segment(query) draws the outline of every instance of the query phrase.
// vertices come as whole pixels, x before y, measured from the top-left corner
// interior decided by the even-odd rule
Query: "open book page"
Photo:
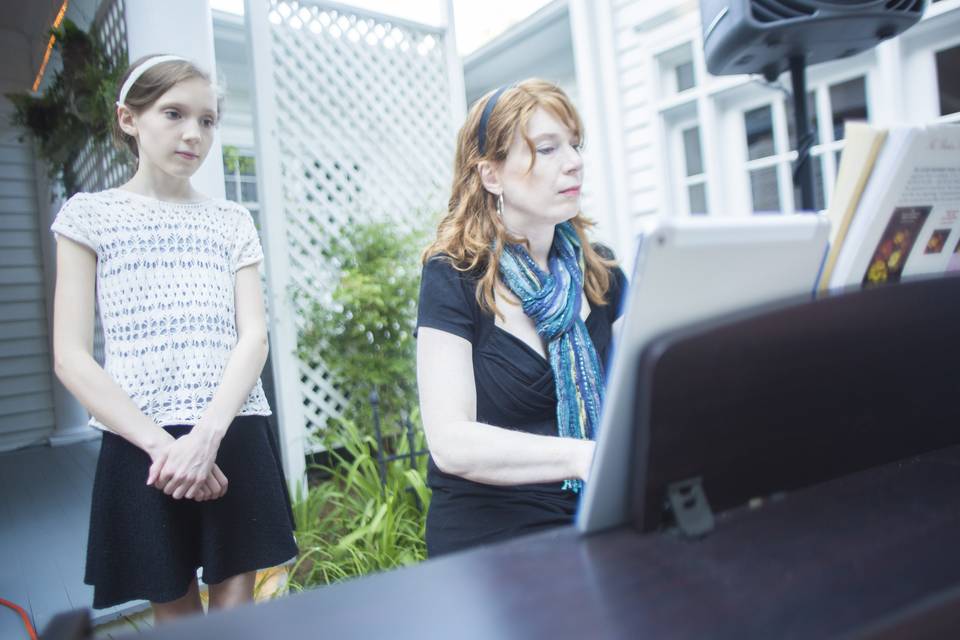
[[[845,143],[835,187],[830,202],[827,214],[831,224],[830,249],[823,268],[820,281],[820,290],[827,289],[838,258],[859,203],[880,151],[887,136],[887,130],[874,128],[863,122],[847,122],[845,126],[844,133]]]
[[[873,169],[841,247],[829,280],[830,288],[876,285],[898,281],[906,276],[942,273],[957,266],[953,256],[960,238],[960,127],[953,125],[937,125],[928,127],[899,127],[891,129]]]

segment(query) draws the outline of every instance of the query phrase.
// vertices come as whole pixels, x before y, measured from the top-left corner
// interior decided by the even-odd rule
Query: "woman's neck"
[[[527,240],[529,245],[529,253],[538,266],[545,271],[549,271],[548,258],[553,242],[555,230],[555,225],[547,224],[520,226],[514,226],[504,221],[510,234]]]
[[[191,184],[189,178],[183,178],[170,175],[141,161],[134,176],[121,187],[125,190],[164,201],[175,202],[193,202],[203,198],[202,194],[196,191]]]

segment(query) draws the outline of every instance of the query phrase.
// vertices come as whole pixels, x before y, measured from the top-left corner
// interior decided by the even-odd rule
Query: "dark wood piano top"
[[[534,638],[766,638],[889,637],[893,629],[922,631],[927,603],[937,609],[938,620],[960,622],[955,594],[960,585],[960,447],[954,447],[851,475],[802,490],[752,510],[744,508],[718,515],[715,531],[701,540],[687,540],[670,531],[641,536],[626,526],[583,539],[567,528],[428,561],[417,566],[342,583],[270,602],[174,623],[136,636],[143,639],[226,638]]]

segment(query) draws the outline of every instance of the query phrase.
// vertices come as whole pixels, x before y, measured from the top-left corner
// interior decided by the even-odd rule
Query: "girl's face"
[[[580,193],[583,166],[580,151],[580,139],[556,117],[541,107],[532,114],[527,126],[527,135],[535,145],[535,157],[531,169],[531,152],[521,133],[517,132],[506,157],[498,172],[504,200],[503,218],[507,228],[519,231],[533,225],[555,225],[575,217],[580,209]]]
[[[200,78],[193,78],[175,85],[139,114],[131,114],[127,117],[121,116],[121,128],[137,139],[140,164],[146,163],[173,177],[188,178],[194,174],[203,162],[211,147],[217,122],[217,96],[211,84]]]

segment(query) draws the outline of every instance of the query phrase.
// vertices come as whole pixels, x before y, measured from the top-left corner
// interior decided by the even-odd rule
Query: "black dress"
[[[464,338],[472,344],[478,422],[540,435],[557,436],[555,379],[549,362],[523,341],[497,326],[493,315],[482,311],[476,299],[476,276],[458,271],[445,259],[434,257],[425,264],[422,273],[417,326],[441,330]],[[428,555],[433,556],[570,523],[576,510],[578,495],[561,489],[562,482],[495,487],[441,472],[431,457],[428,464],[428,484],[433,492],[426,525]],[[626,281],[621,269],[612,270],[606,305],[592,307],[585,323],[602,365],[606,370],[612,325],[621,313],[621,299]]]

